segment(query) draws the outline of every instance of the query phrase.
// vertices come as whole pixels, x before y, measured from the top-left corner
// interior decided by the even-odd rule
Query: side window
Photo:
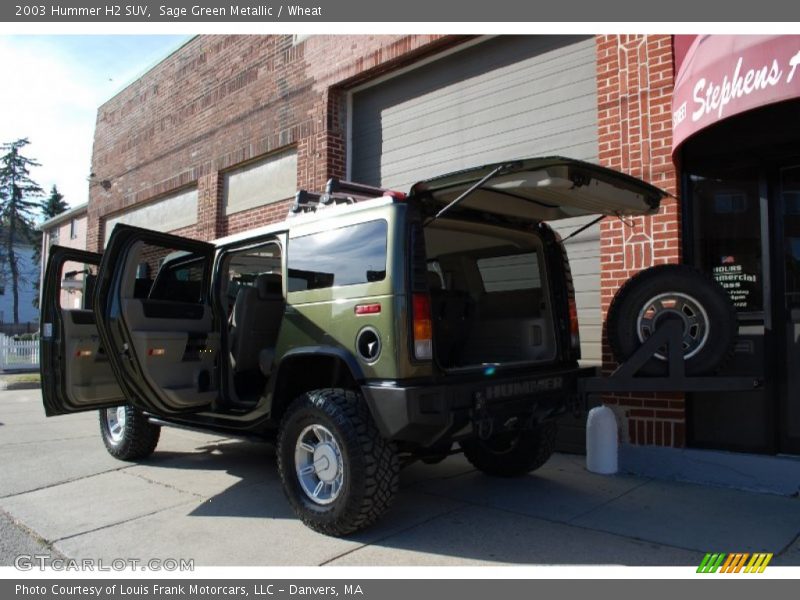
[[[533,252],[516,254],[477,259],[477,264],[484,286],[484,290],[488,293],[538,289],[542,287],[539,266],[539,261],[537,253]]]
[[[60,291],[58,295],[59,308],[69,310],[88,310],[92,308],[92,300],[97,274],[97,265],[68,261],[62,265],[59,279],[60,283]]]
[[[272,294],[282,295],[281,281],[282,279],[281,246],[273,241],[257,247],[233,252],[226,259],[226,267],[224,272],[228,310],[232,309],[240,290],[247,288],[258,287],[259,278],[264,281],[264,292]]]
[[[134,286],[134,298],[197,304],[204,303],[207,268],[207,259],[188,253],[146,244],[140,256],[136,272],[136,280]],[[156,274],[154,280],[150,278],[152,273]]]
[[[385,280],[386,273],[388,224],[383,219],[290,239],[288,253],[288,292],[298,291],[359,284]]]

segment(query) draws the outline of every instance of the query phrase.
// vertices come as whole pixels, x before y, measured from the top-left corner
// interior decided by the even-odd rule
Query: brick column
[[[198,205],[198,216],[196,230],[198,238],[207,241],[223,236],[224,217],[223,198],[223,178],[217,170],[198,179],[197,183]]]
[[[101,218],[110,213],[120,211],[124,206],[124,199],[118,190],[120,186],[115,183],[110,190],[105,190],[99,185],[90,185],[87,212],[87,223],[86,246],[87,251],[100,253],[104,252],[105,237],[104,224]]]
[[[97,206],[90,201],[87,211],[87,223],[86,246],[86,250],[93,252],[102,252],[102,238],[103,234],[100,230],[99,209]]]
[[[313,191],[323,191],[327,180],[332,177],[344,178],[346,173],[345,164],[346,160],[345,151],[345,112],[346,92],[332,88],[326,90],[318,97],[313,109],[314,116],[312,126],[303,130],[304,135],[297,142],[298,178],[298,188]]]
[[[346,91],[333,88],[327,91],[326,114],[327,120],[326,135],[326,169],[330,177],[344,178],[346,174]]]
[[[597,59],[599,158],[601,164],[645,180],[673,194],[677,194],[677,173],[671,157],[672,130],[671,101],[674,84],[672,40],[670,35],[609,35],[597,37]],[[626,219],[606,218],[601,224],[601,305],[604,318],[614,294],[627,279],[639,271],[652,265],[681,262],[680,215],[677,201],[670,199],[663,202],[658,215]],[[682,447],[685,442],[685,407],[683,394],[650,394],[636,393],[629,396],[608,396],[603,399],[616,413],[621,425],[621,439],[632,443]],[[604,330],[603,359],[604,372],[609,372],[616,366],[611,356]]]

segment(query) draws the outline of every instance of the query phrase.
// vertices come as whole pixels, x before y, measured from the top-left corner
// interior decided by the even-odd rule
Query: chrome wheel
[[[642,343],[652,335],[660,325],[669,320],[679,320],[682,325],[682,343],[684,360],[689,359],[700,351],[705,345],[709,336],[709,320],[706,312],[702,305],[689,295],[676,292],[668,292],[655,296],[646,302],[639,313],[636,324],[637,332],[639,339]],[[660,349],[653,355],[662,360],[667,360],[665,347]]]
[[[305,427],[298,437],[295,447],[295,470],[301,487],[306,496],[314,502],[321,505],[326,505],[334,502],[339,495],[344,483],[344,466],[340,446],[331,431],[322,425],[316,424]]]
[[[123,440],[126,421],[126,409],[124,405],[112,408],[105,409],[105,416],[108,429],[108,434],[111,441],[116,444]]]

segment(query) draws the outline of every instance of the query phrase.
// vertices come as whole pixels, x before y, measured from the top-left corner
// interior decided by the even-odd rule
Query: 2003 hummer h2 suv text
[[[417,458],[433,463],[460,448],[478,470],[508,477],[538,469],[553,453],[556,417],[575,400],[579,353],[579,333],[570,271],[564,246],[546,222],[586,214],[637,215],[655,212],[665,194],[646,183],[592,164],[556,157],[480,167],[415,184],[408,195],[332,180],[323,195],[300,191],[286,221],[212,242],[204,242],[123,225],[114,228],[103,255],[54,246],[50,253],[42,299],[42,367],[45,410],[50,415],[100,409],[100,428],[109,453],[126,461],[153,453],[163,424],[189,426],[234,435],[256,435],[275,442],[284,491],[295,512],[310,528],[338,536],[364,528],[385,512],[397,492],[400,466]]]

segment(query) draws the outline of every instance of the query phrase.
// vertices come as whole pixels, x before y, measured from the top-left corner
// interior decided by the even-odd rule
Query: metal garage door
[[[503,160],[556,154],[591,161],[597,160],[597,118],[595,42],[591,36],[499,36],[471,46],[353,93],[350,138],[350,178],[356,181],[407,191],[411,184],[420,179],[463,168]],[[575,277],[584,360],[600,362],[599,226],[594,226],[568,242],[567,247]],[[564,235],[590,219],[583,218],[554,224]]]

